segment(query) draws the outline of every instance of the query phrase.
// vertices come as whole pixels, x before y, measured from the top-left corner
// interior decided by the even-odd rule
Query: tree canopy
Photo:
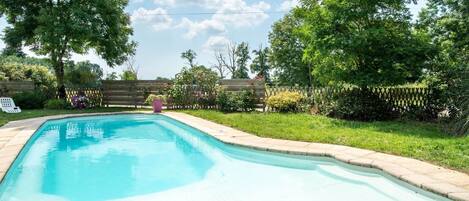
[[[250,66],[251,72],[258,74],[255,76],[262,78],[268,83],[270,83],[270,66],[268,60],[269,50],[270,52],[269,48],[263,48],[261,45],[258,50],[253,50],[253,53],[255,56]]]
[[[187,63],[191,69],[197,65],[195,61],[195,60],[197,56],[196,52],[191,49],[190,49],[182,53],[181,54],[181,58],[182,58],[188,61],[187,62]]]
[[[313,74],[322,84],[339,84],[344,83],[362,86],[391,85],[402,84],[415,81],[420,77],[430,53],[424,38],[413,32],[410,20],[410,14],[406,6],[407,0],[378,0],[372,1],[350,0],[328,0],[324,1],[310,0],[301,0],[301,6],[295,10],[295,14],[303,23],[298,30],[302,40],[305,45],[304,58],[314,66]]]
[[[22,46],[29,46],[36,54],[48,56],[56,74],[60,97],[65,99],[64,76],[64,69],[65,61],[69,59],[72,53],[86,54],[91,48],[106,61],[109,66],[121,65],[127,58],[128,54],[133,54],[136,43],[130,40],[130,36],[133,32],[130,23],[130,19],[124,10],[129,1],[125,0],[60,0],[55,1],[41,0],[26,0],[16,1],[6,0],[0,2],[0,11],[5,17],[10,26],[4,30],[4,40],[7,47],[4,52],[8,54],[21,53]]]
[[[431,44],[435,46],[437,53],[429,62],[431,67],[426,73],[425,81],[437,92],[441,93],[440,101],[448,112],[453,124],[451,132],[460,135],[469,133],[469,33],[469,2],[466,0],[456,0],[452,1],[438,0],[429,0],[426,7],[421,11],[417,25],[417,29],[431,38]]]
[[[312,86],[312,72],[311,65],[307,65],[303,60],[304,49],[304,45],[295,31],[296,27],[302,26],[300,19],[289,13],[280,20],[275,22],[269,35],[270,48],[269,61],[274,72],[274,77],[277,83],[281,85],[289,85]]]
[[[236,52],[235,50],[236,58],[236,63],[237,67],[235,71],[233,72],[232,77],[234,79],[249,79],[248,70],[248,61],[251,59],[249,54],[250,52],[248,43],[244,42],[243,42],[236,46]]]

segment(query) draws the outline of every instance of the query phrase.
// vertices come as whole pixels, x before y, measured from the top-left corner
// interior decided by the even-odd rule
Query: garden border
[[[250,134],[206,120],[186,114],[175,112],[165,112],[164,115],[184,123],[202,131],[225,143],[262,150],[293,154],[302,155],[321,156],[333,158],[339,161],[354,165],[378,169],[403,181],[428,191],[459,201],[469,201],[469,175],[459,172],[414,159],[386,154],[368,150],[339,145],[326,144],[264,138]],[[40,126],[48,120],[60,119],[72,117],[123,114],[142,114],[150,112],[135,111],[137,112],[114,112],[98,113],[76,114],[57,115],[14,121],[10,122],[0,128],[0,181],[1,181],[11,165],[27,142]]]

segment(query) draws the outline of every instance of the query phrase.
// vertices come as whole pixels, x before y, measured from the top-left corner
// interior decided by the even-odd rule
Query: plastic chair
[[[12,98],[8,97],[0,97],[0,106],[3,112],[10,113],[20,113],[21,111],[21,109],[15,105],[15,104]]]

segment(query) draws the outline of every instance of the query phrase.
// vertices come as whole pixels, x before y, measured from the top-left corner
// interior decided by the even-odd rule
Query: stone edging
[[[311,143],[277,139],[263,138],[186,114],[174,112],[165,112],[164,115],[187,124],[208,134],[225,143],[263,150],[295,154],[330,157],[343,162],[355,165],[374,168],[381,170],[399,179],[421,188],[449,198],[454,200],[463,201],[469,201],[469,175],[463,173],[437,166],[418,160],[367,150],[338,145]],[[74,114],[59,115],[42,117],[10,122],[0,128],[0,182],[23,147],[39,127],[48,120],[61,119],[71,117],[118,114],[145,113],[147,112],[112,112],[108,113],[96,113]]]
[[[419,160],[362,149],[339,145],[302,142],[267,138],[263,138],[206,120],[183,113],[173,112],[165,112],[164,115],[172,118],[204,132],[225,143],[235,145],[262,150],[293,154],[330,157],[342,162],[354,165],[378,169],[395,177],[403,181],[423,189],[457,201],[469,201],[469,175],[456,171],[434,165]]]

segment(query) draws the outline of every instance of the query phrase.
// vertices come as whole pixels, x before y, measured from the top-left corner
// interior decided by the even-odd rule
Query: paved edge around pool
[[[173,112],[165,112],[164,115],[175,119],[204,132],[225,143],[262,150],[293,154],[330,157],[349,164],[378,169],[383,171],[401,180],[421,188],[449,198],[454,200],[463,201],[469,201],[469,175],[459,172],[414,159],[386,154],[368,150],[338,145],[304,142],[266,138],[263,138],[206,120],[183,113]],[[75,114],[58,115],[35,118],[9,122],[0,128],[0,182],[11,165],[29,139],[42,124],[48,120],[61,119],[70,117],[121,114],[151,113],[147,112],[135,111],[137,112],[119,112]]]
[[[456,171],[434,165],[419,160],[403,157],[362,149],[339,145],[315,143],[265,138],[260,137],[203,119],[182,113],[174,112],[165,112],[163,115],[170,117],[204,132],[225,143],[235,145],[261,150],[301,155],[321,156],[330,157],[349,164],[378,169],[383,171],[403,181],[426,190],[449,198],[454,200],[469,201],[469,175]]]

